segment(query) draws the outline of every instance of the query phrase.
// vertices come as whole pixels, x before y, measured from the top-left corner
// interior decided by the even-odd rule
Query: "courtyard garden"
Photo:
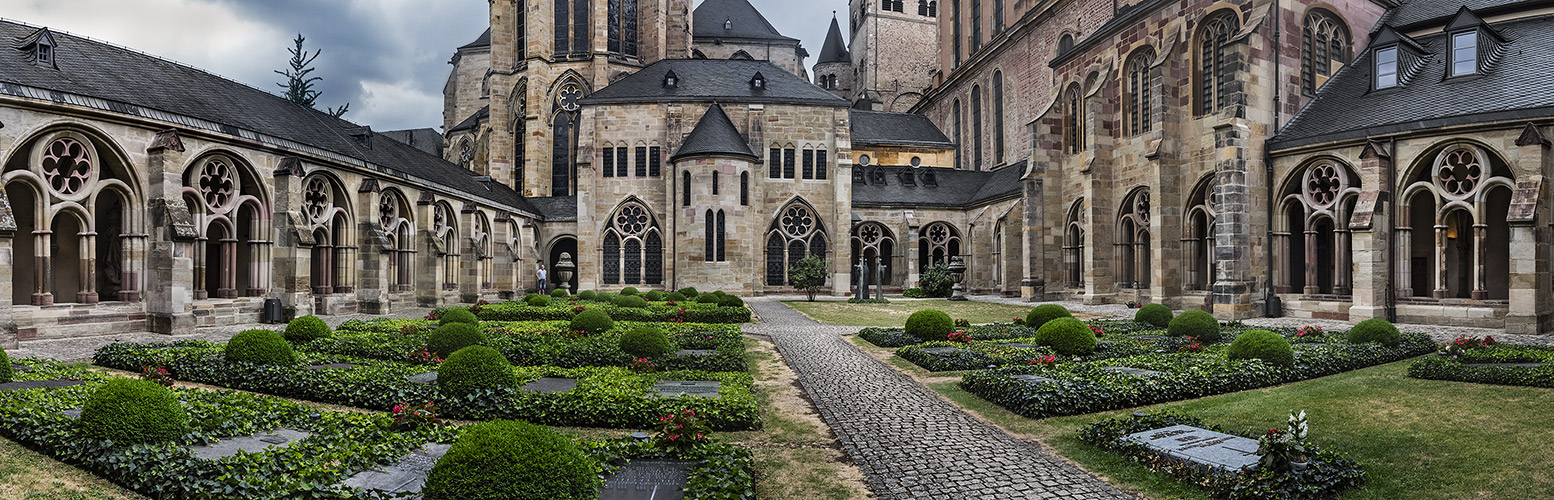
[[[1030,307],[979,301],[966,301],[952,302],[939,299],[909,299],[891,298],[889,303],[867,303],[861,304],[835,300],[799,301],[783,301],[786,305],[821,323],[848,326],[900,326],[915,311],[926,308],[934,308],[945,312],[954,318],[963,319],[976,324],[1000,322],[1008,322],[1015,317],[1023,317]]]

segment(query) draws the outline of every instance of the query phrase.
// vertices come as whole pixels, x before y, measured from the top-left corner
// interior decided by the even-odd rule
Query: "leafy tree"
[[[920,278],[920,287],[928,297],[948,297],[951,295],[954,282],[945,264],[939,263],[925,270]]]
[[[821,258],[812,256],[803,259],[792,267],[789,273],[789,280],[792,285],[805,291],[809,301],[814,301],[816,293],[825,285],[827,270],[828,272],[826,261]]]
[[[313,62],[321,53],[321,49],[314,51],[310,54],[304,47],[305,37],[299,33],[294,41],[295,47],[287,50],[293,55],[289,63],[291,69],[284,71],[278,70],[274,72],[287,78],[287,82],[276,84],[286,90],[284,97],[294,103],[315,107],[316,100],[321,96],[321,92],[313,89],[314,83],[323,79],[317,76],[308,76],[316,69],[311,66]],[[334,117],[338,118],[348,111],[349,103],[337,108],[327,108],[327,113]]]

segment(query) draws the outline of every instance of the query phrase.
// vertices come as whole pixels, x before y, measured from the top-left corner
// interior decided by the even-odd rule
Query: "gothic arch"
[[[854,270],[861,264],[870,281],[874,280],[876,270],[881,284],[893,284],[894,259],[897,242],[895,235],[885,224],[874,221],[867,221],[853,227],[851,237],[852,262]]]
[[[414,274],[415,235],[416,231],[414,210],[407,196],[397,187],[383,188],[378,194],[376,220],[379,229],[387,236],[389,244],[383,249],[388,265],[390,289],[396,292],[405,292],[413,290]]]
[[[429,229],[430,243],[435,256],[440,258],[441,269],[437,270],[441,274],[442,291],[458,291],[458,258],[462,253],[460,233],[458,227],[458,213],[448,200],[438,200],[432,206],[432,212]]]
[[[1242,25],[1240,14],[1235,8],[1218,8],[1200,18],[1194,33],[1192,49],[1193,71],[1193,92],[1196,115],[1201,116],[1215,113],[1229,105],[1229,94],[1234,93],[1232,87],[1236,82],[1235,62],[1241,58],[1231,47]]]
[[[1213,204],[1213,192],[1217,183],[1214,174],[1210,172],[1201,176],[1188,196],[1184,213],[1182,233],[1185,246],[1185,256],[1187,260],[1188,278],[1184,288],[1192,290],[1210,290],[1217,277],[1217,261],[1214,256],[1217,210]]]
[[[944,221],[935,221],[924,225],[919,233],[918,244],[918,262],[919,272],[939,264],[948,264],[952,258],[962,254],[964,248],[960,232],[954,225]]]
[[[1150,193],[1147,187],[1141,186],[1129,191],[1119,206],[1115,228],[1115,267],[1118,271],[1118,288],[1142,289],[1150,286],[1152,243],[1150,228],[1151,209],[1150,200]]]
[[[828,233],[819,211],[801,197],[795,197],[786,203],[773,217],[766,234],[766,286],[782,286],[788,283],[788,271],[801,260],[810,256],[825,258],[829,247]]]
[[[629,285],[659,285],[663,283],[664,236],[659,217],[647,205],[635,196],[629,196],[612,210],[602,234],[601,249],[601,283],[608,285],[624,284]]]
[[[1307,160],[1291,171],[1280,185],[1276,201],[1278,213],[1273,222],[1277,247],[1278,291],[1288,293],[1348,295],[1352,287],[1349,221],[1361,190],[1360,178],[1349,163],[1337,157],[1322,155]]]
[[[268,189],[260,175],[244,157],[230,150],[212,149],[195,157],[185,168],[182,195],[194,219],[197,236],[194,251],[194,293],[196,299],[265,295],[269,278],[270,225],[272,209],[268,201]]]
[[[1399,198],[1398,246],[1408,251],[1407,263],[1401,260],[1399,295],[1502,300],[1509,298],[1509,209],[1515,186],[1515,174],[1501,154],[1477,141],[1448,139],[1426,149],[1402,179],[1405,184]]]
[[[1070,205],[1065,218],[1063,233],[1063,247],[1065,266],[1065,281],[1068,287],[1075,288],[1084,287],[1084,234],[1089,229],[1084,210],[1085,198],[1079,198]]]

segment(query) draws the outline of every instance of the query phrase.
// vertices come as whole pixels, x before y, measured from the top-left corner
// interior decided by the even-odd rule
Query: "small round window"
[[[911,158],[910,163],[912,167],[918,167],[921,165],[921,161],[920,157],[915,156]]]
[[[859,164],[865,166],[869,165],[871,163],[871,159],[869,155],[865,154],[859,157]]]

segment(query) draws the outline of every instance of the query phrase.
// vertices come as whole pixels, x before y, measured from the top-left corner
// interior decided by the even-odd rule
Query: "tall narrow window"
[[[682,206],[691,206],[691,175],[689,171],[683,171],[682,180]]]
[[[654,285],[662,283],[663,255],[662,239],[656,230],[649,233],[645,239],[644,248],[644,283]]]
[[[926,0],[918,0],[918,15],[923,16],[927,16],[927,11],[928,5]]]
[[[1064,144],[1069,154],[1077,154],[1084,149],[1085,134],[1084,129],[1082,100],[1079,84],[1072,84],[1064,97],[1064,106],[1065,112],[1063,129],[1064,135]]]
[[[716,233],[714,212],[710,209],[705,211],[703,220],[704,230],[704,261],[708,262],[712,262],[716,260]]]
[[[601,164],[605,167],[599,170],[601,170],[603,177],[614,177],[614,156],[615,148],[611,147],[604,147],[602,150],[602,160]]]
[[[1314,96],[1316,91],[1320,87],[1348,61],[1350,40],[1347,29],[1340,19],[1323,9],[1315,9],[1306,17],[1302,40],[1302,90],[1304,95]]]
[[[525,139],[527,135],[525,131],[526,125],[526,120],[521,116],[515,120],[513,127],[514,133],[514,160],[515,182],[512,188],[519,193],[523,193],[524,177],[523,177],[526,166],[526,143]]]
[[[1478,34],[1475,30],[1452,34],[1451,39],[1451,76],[1460,76],[1476,74],[1478,66],[1477,60],[1478,48]]]
[[[954,101],[952,108],[955,150],[954,155],[954,164],[956,169],[962,169],[961,159],[962,141],[961,129],[962,131],[962,124],[961,105],[958,99]]]
[[[974,53],[979,50],[982,42],[981,35],[981,21],[982,17],[981,8],[981,0],[971,0],[970,7],[970,51]]]
[[[1150,75],[1154,54],[1152,49],[1144,48],[1134,54],[1126,69],[1127,87],[1128,91],[1126,115],[1129,133],[1136,135],[1151,131],[1152,109],[1151,98],[1152,80]]]
[[[638,56],[638,28],[637,26],[638,4],[637,0],[621,0],[623,8],[623,46],[622,51],[625,56]]]
[[[658,146],[650,146],[648,149],[648,161],[649,177],[659,177],[661,174],[661,148]]]
[[[628,147],[618,147],[616,150],[616,176],[621,177],[628,177],[630,160]]]
[[[1376,51],[1375,62],[1375,69],[1376,89],[1382,89],[1391,88],[1396,86],[1398,82],[1398,49],[1395,47],[1387,47]]]
[[[781,178],[781,149],[774,147],[769,150],[768,166],[769,174],[769,178]]]
[[[743,206],[749,206],[749,172],[741,172],[740,183],[740,204]]]
[[[644,177],[648,176],[648,148],[644,146],[637,146],[634,151],[635,157],[635,175],[638,177]]]
[[[804,179],[814,179],[814,150],[807,148],[803,150],[802,177]]]
[[[607,5],[607,50],[614,54],[621,54],[621,0],[608,0]]]
[[[720,194],[720,173],[717,171],[712,171],[712,194],[716,196]]]
[[[982,168],[982,119],[983,115],[982,96],[982,91],[980,86],[973,86],[971,96],[971,115],[973,170],[980,171]]]
[[[559,113],[554,117],[552,139],[553,143],[552,160],[552,196],[565,196],[569,195],[573,151],[572,142],[575,138],[574,132],[573,115],[566,113]]]
[[[524,9],[517,9],[515,24],[516,28],[515,32],[517,57],[520,61],[526,58],[526,20],[527,14]],[[521,134],[515,137],[523,137]]]
[[[992,32],[994,37],[1003,31],[1005,19],[1004,8],[1004,4],[1003,0],[993,0],[993,23]]]
[[[962,63],[961,36],[961,11],[960,4],[961,0],[952,0],[952,13],[951,15],[953,55],[953,67],[957,67]]]
[[[1235,64],[1227,60],[1231,55],[1230,38],[1238,29],[1238,22],[1234,15],[1227,12],[1223,12],[1214,15],[1205,22],[1203,30],[1199,33],[1199,57],[1198,87],[1199,114],[1205,115],[1215,113],[1229,104],[1229,95],[1234,82]]]
[[[722,209],[716,212],[716,261],[721,262],[726,261],[726,242],[725,213]]]
[[[1003,76],[1001,71],[995,71],[993,78],[992,103],[993,109],[994,163],[1000,163],[1004,162],[1005,146],[1004,112],[1005,102],[1003,90]]]
[[[618,284],[620,281],[620,242],[618,237],[612,232],[607,232],[601,247],[601,251],[603,282],[606,284]]]
[[[817,149],[815,152],[816,179],[823,180],[827,179],[828,171],[828,151],[825,149]]]
[[[569,53],[570,49],[570,36],[571,32],[569,19],[570,9],[570,0],[555,0],[553,9],[555,17],[554,20],[554,53],[558,55],[563,55]]]
[[[641,284],[642,258],[641,239],[628,239],[624,242],[623,254],[624,284]]]
[[[573,25],[572,54],[585,55],[591,51],[589,34],[592,26],[589,19],[589,11],[591,2],[587,0],[571,0],[573,9],[572,18]]]
[[[783,177],[789,179],[795,178],[795,148],[785,148],[783,151]]]

